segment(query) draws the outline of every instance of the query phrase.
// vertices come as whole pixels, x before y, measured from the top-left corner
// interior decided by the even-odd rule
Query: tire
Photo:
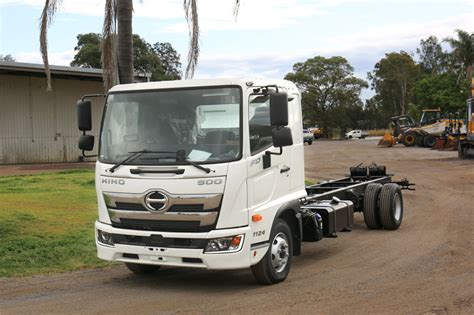
[[[310,141],[309,140],[308,145],[312,145],[312,141]]]
[[[416,135],[415,144],[420,147],[425,147],[424,142],[424,137],[421,135]]]
[[[394,183],[386,183],[382,188],[380,194],[380,220],[382,225],[384,229],[391,230],[397,230],[402,223],[403,215],[403,200],[401,191],[400,186]]]
[[[431,135],[427,135],[426,137],[425,135],[423,142],[424,142],[424,146],[430,148],[431,148],[435,145],[436,141],[436,139],[435,137]]]
[[[364,205],[363,209],[364,221],[368,229],[379,229],[383,227],[380,221],[379,208],[379,195],[383,185],[378,183],[370,183],[366,188],[364,196]]]
[[[428,135],[423,138],[423,145],[427,148],[432,148],[436,143],[436,138],[431,135]]]
[[[352,135],[349,135],[348,139],[352,139],[353,138]]]
[[[466,147],[461,145],[461,143],[459,143],[458,146],[458,157],[461,159],[467,159],[468,157],[466,151],[467,151]]]
[[[293,255],[293,240],[291,230],[286,221],[278,219],[272,229],[272,232],[270,238],[270,247],[261,261],[251,267],[252,272],[257,282],[261,284],[275,284],[284,281],[288,275],[291,267]],[[286,257],[277,257],[277,253]]]
[[[136,274],[140,274],[140,275],[153,273],[154,272],[160,268],[160,266],[154,265],[139,264],[133,263],[125,263],[126,267],[132,272]]]
[[[410,147],[414,146],[416,141],[416,137],[414,133],[410,132],[409,132],[402,134],[402,142],[405,146]]]

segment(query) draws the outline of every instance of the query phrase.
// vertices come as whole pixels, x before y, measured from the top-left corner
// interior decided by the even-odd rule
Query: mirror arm
[[[269,151],[266,151],[265,154],[268,155],[282,155],[283,151],[282,147],[279,147],[279,152],[277,153]]]
[[[81,100],[82,101],[83,101],[87,98],[94,97],[106,97],[106,94],[87,94],[83,96]]]
[[[86,155],[84,150],[82,150],[82,157],[87,158],[94,157],[98,157],[98,155]]]

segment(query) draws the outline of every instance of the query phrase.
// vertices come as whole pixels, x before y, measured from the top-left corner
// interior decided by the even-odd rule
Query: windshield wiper
[[[176,160],[185,162],[207,173],[214,172],[216,171],[209,169],[211,168],[204,167],[192,161],[187,159],[185,155],[185,151],[183,150],[180,150],[176,151]]]
[[[135,159],[144,154],[149,153],[174,153],[176,152],[166,151],[152,151],[148,150],[144,149],[146,150],[134,151],[128,152],[130,155],[123,160],[116,164],[108,170],[110,173],[114,173],[115,170],[122,165]]]

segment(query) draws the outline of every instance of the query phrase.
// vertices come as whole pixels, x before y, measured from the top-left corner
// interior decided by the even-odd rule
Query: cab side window
[[[267,98],[264,102],[259,101],[257,102],[252,102],[252,98],[249,104],[249,122],[250,144],[251,154],[254,155],[272,146],[272,129],[270,123],[270,117],[269,102]]]

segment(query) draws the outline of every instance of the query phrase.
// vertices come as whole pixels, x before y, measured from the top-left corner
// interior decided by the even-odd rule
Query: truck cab
[[[214,269],[238,269],[257,265],[266,256],[270,258],[254,272],[273,284],[286,278],[292,254],[299,251],[300,231],[299,200],[305,197],[301,102],[301,94],[292,82],[281,80],[219,80],[186,80],[119,85],[112,88],[106,97],[100,133],[98,158],[96,164],[96,185],[99,215],[95,226],[98,257],[105,260],[124,262],[133,272],[149,272],[162,265]],[[83,131],[79,145],[83,152],[93,149],[94,137],[85,133],[90,129],[90,102],[85,98],[78,105],[79,128]],[[262,277],[262,269],[275,267]],[[279,243],[270,249],[271,242]]]

